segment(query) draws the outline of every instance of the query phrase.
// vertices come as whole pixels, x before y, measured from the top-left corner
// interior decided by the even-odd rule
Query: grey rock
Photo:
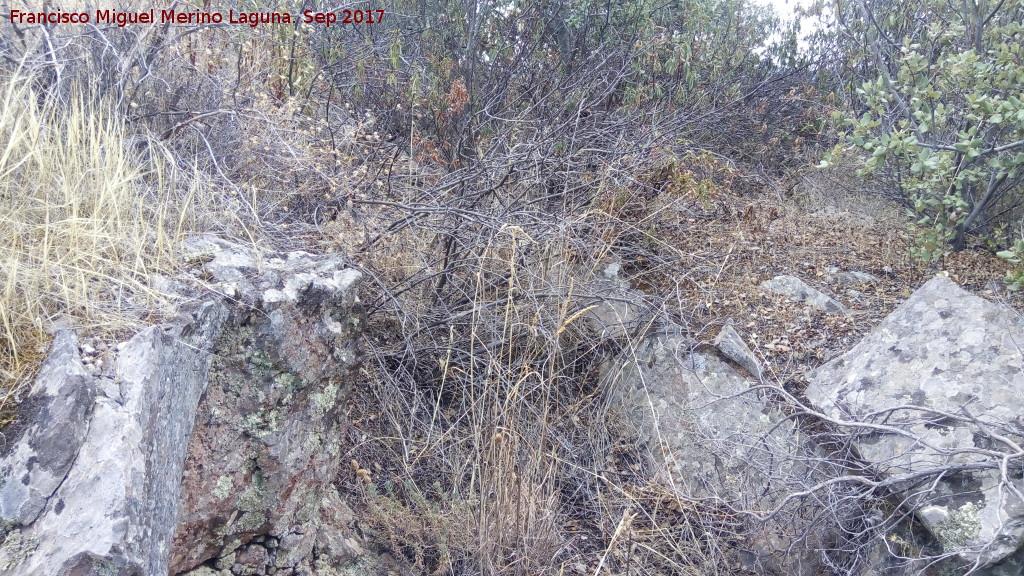
[[[213,568],[204,566],[196,569],[183,574],[182,576],[221,576],[222,572]]]
[[[250,544],[240,549],[237,555],[235,564],[232,567],[232,573],[241,576],[249,576],[259,574],[264,574],[267,567],[270,563],[270,558],[266,548],[256,544]]]
[[[762,376],[762,368],[760,363],[747,346],[740,335],[731,324],[725,324],[713,342],[724,356],[741,366],[755,378],[760,380]]]
[[[602,274],[604,278],[611,280],[616,278],[618,274],[621,269],[621,264],[618,262],[612,262],[602,270]]]
[[[329,488],[322,499],[320,509],[320,529],[317,534],[315,544],[317,558],[324,559],[333,565],[339,565],[343,563],[350,562],[364,555],[365,551],[360,543],[360,540],[353,530],[346,530],[355,524],[355,514],[334,488]]]
[[[214,562],[214,566],[219,570],[223,571],[228,570],[234,565],[237,554],[234,550],[224,556],[216,559]]]
[[[917,559],[907,558],[901,543],[912,536],[895,532],[880,531],[873,536],[860,551],[863,561],[861,570],[855,573],[859,576],[921,576],[933,573],[926,570],[930,562],[925,559]]]
[[[1024,550],[1018,549],[1015,553],[997,563],[979,570],[974,573],[978,576],[1018,576],[1024,573]]]
[[[184,284],[176,280],[160,274],[155,274],[151,277],[150,284],[151,287],[165,296],[174,299],[179,299],[189,292]]]
[[[813,447],[798,434],[791,421],[766,406],[739,373],[713,353],[695,352],[692,342],[677,329],[663,334],[654,334],[604,368],[609,417],[634,422],[641,438],[649,444],[650,470],[656,480],[685,498],[717,501],[738,510],[767,511],[779,506],[788,494],[805,489],[822,478],[821,471],[814,468]],[[820,555],[814,552],[792,553],[790,549],[804,532],[809,532],[813,541],[824,529],[806,530],[814,511],[810,505],[799,510],[788,510],[772,520],[787,526],[783,531],[765,530],[752,522],[744,536],[747,551],[739,557],[753,569],[776,574],[819,574]]]
[[[315,544],[316,538],[316,533],[311,530],[309,531],[304,530],[287,533],[282,536],[280,540],[280,547],[278,548],[276,564],[277,568],[295,568],[304,560],[309,558]]]
[[[560,258],[540,271],[550,285],[560,287],[562,298],[578,304],[582,310],[580,320],[584,321],[588,330],[599,338],[630,339],[636,341],[642,339],[643,334],[657,326],[657,305],[641,291],[632,288],[629,281],[621,277],[622,265],[616,260],[599,267],[581,266]]]
[[[791,300],[805,303],[834,315],[849,315],[849,310],[839,302],[816,289],[809,286],[796,277],[788,275],[781,275],[761,283],[761,287],[767,291],[785,296]]]
[[[880,281],[877,277],[869,273],[858,271],[841,271],[838,267],[833,266],[826,268],[826,279],[830,282],[834,282],[844,286],[851,287],[867,284],[872,284]]]
[[[94,405],[95,385],[82,363],[78,353],[78,341],[74,333],[65,330],[56,333],[49,356],[40,369],[30,396],[25,402],[23,418],[31,417],[33,421],[10,452],[0,462],[0,473],[4,480],[0,486],[0,515],[5,523],[28,525],[36,520],[71,468],[79,449],[85,441]],[[11,443],[18,439],[6,439]]]
[[[179,324],[143,330],[124,347],[118,359],[117,373],[124,388],[118,400],[95,395],[95,381],[82,373],[72,333],[59,334],[46,364],[56,368],[43,371],[36,380],[35,394],[55,393],[58,398],[74,399],[74,404],[62,404],[63,412],[49,411],[37,416],[37,425],[20,440],[11,457],[3,459],[5,478],[41,476],[45,470],[36,463],[58,460],[66,472],[59,478],[28,484],[38,487],[34,497],[50,491],[43,508],[34,518],[25,511],[38,509],[38,498],[28,498],[18,512],[4,519],[16,523],[23,539],[39,543],[33,552],[1,574],[52,574],[103,569],[115,574],[167,573],[167,558],[180,490],[180,479],[194,412],[205,387],[210,358],[207,351],[227,316],[227,309],[219,303],[207,303]],[[18,456],[28,450],[37,451],[36,459],[24,463]],[[48,434],[58,442],[41,442]],[[74,463],[66,465],[69,453]]]
[[[320,510],[324,502],[334,506],[338,497],[323,499],[341,467],[344,419],[338,406],[357,358],[355,339],[362,318],[354,288],[360,276],[335,255],[257,253],[216,238],[204,237],[186,243],[192,261],[204,267],[201,277],[213,280],[211,293],[191,282],[191,302],[176,320],[146,329],[117,346],[83,345],[91,367],[84,365],[74,333],[59,331],[22,412],[31,420],[0,460],[3,481],[0,485],[0,576],[98,573],[123,575],[185,573],[214,558],[238,558],[222,565],[219,574],[270,572],[271,557],[286,558],[290,566],[311,562],[315,543],[338,558],[361,552],[352,526]],[[252,541],[267,534],[278,547],[272,554]],[[222,297],[226,283],[234,283],[234,298]]]
[[[247,545],[260,535],[271,534],[278,538],[279,546],[275,551],[277,567],[293,568],[309,556],[320,531],[329,529],[319,521],[320,502],[341,468],[346,421],[339,414],[339,400],[347,387],[357,358],[356,337],[362,318],[354,287],[360,276],[337,255],[317,256],[301,252],[255,254],[244,248],[215,239],[196,239],[191,246],[210,248],[203,259],[205,272],[218,283],[233,282],[236,288],[234,300],[249,305],[238,308],[214,348],[216,357],[211,366],[210,387],[198,411],[182,481],[183,491],[171,556],[171,570],[183,571]]]
[[[596,300],[586,314],[586,318],[594,330],[602,337],[619,338],[630,337],[644,331],[645,312],[647,308],[644,304],[644,295],[640,292],[632,289],[628,282],[617,276],[618,264],[613,264],[604,270],[600,277],[593,278],[591,282],[585,285]]]
[[[759,483],[757,472],[748,464],[751,456],[741,445],[729,441],[750,430],[770,427],[772,421],[755,395],[745,392],[748,388],[746,381],[733,369],[714,355],[693,351],[689,340],[677,334],[656,335],[641,343],[635,352],[624,356],[607,371],[608,385],[613,403],[624,408],[641,426],[645,437],[656,447],[655,454],[670,449],[670,456],[655,464],[662,479],[673,484],[686,496],[698,498],[719,498],[728,501],[745,498],[759,492],[743,488],[750,482]],[[783,425],[778,441],[788,447],[788,430]]]
[[[857,435],[853,441],[861,457],[872,464],[884,478],[894,480],[928,474],[934,470],[950,470],[942,477],[905,494],[905,501],[948,551],[983,566],[992,565],[1016,552],[1024,539],[1024,504],[1020,497],[1020,480],[1009,477],[1004,484],[998,469],[1002,454],[1011,454],[1024,440],[1020,399],[1024,384],[1024,322],[1012,311],[965,292],[942,275],[926,283],[849,352],[812,372],[806,395],[815,407],[829,417],[846,422],[869,423],[876,428]]]
[[[300,297],[306,302],[334,294],[345,293],[359,280],[361,273],[348,267],[344,257],[340,254],[316,255],[296,250],[285,254],[255,252],[249,248],[212,236],[199,236],[187,239],[183,244],[184,257],[188,261],[202,264],[203,271],[214,279],[214,287],[230,286],[234,291],[232,297],[252,306],[288,301],[295,303]],[[300,294],[309,289],[314,294]]]
[[[923,506],[918,512],[919,516],[927,523],[931,525],[936,525],[946,521],[949,517],[949,511],[947,507],[943,506],[927,505],[929,506]]]

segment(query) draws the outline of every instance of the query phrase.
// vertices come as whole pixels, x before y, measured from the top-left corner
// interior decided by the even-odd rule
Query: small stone
[[[235,564],[236,554],[233,552],[223,557],[216,560],[215,567],[219,570],[230,570],[233,566]]]
[[[932,525],[937,525],[945,521],[949,516],[949,510],[944,506],[926,506],[920,509],[919,514],[922,519]]]
[[[803,302],[832,314],[843,315],[849,315],[849,311],[840,302],[809,286],[796,277],[788,275],[781,275],[761,283],[761,287],[767,291],[785,296],[791,300],[799,302]]]
[[[614,262],[606,267],[603,271],[603,276],[608,279],[613,279],[617,277],[621,267],[620,263]]]
[[[735,330],[731,324],[725,324],[714,341],[715,346],[728,358],[745,369],[755,378],[760,379],[762,375],[762,368],[757,359],[746,345],[739,333]]]

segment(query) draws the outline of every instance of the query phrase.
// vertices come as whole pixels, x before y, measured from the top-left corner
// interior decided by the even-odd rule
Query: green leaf
[[[1015,260],[1017,256],[1016,252],[1012,250],[1005,250],[996,253],[996,256],[1002,259],[1009,260]]]

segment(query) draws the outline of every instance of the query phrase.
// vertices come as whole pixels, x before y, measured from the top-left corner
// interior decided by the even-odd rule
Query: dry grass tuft
[[[0,386],[1,425],[11,420],[15,403],[44,353],[48,339],[46,331],[57,316],[86,331],[117,331],[140,323],[166,309],[167,297],[149,286],[154,275],[168,273],[173,267],[173,249],[182,236],[199,226],[198,177],[169,163],[157,144],[149,140],[132,137],[124,123],[103,104],[89,98],[88,86],[73,92],[77,95],[64,101],[36,92],[31,76],[15,75],[0,79],[0,213]]]

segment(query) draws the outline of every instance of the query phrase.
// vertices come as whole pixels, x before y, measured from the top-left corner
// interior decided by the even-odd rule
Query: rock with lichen
[[[848,426],[864,426],[851,441],[861,458],[872,464],[881,478],[895,486],[909,486],[902,498],[948,553],[955,553],[979,567],[993,565],[1018,552],[1024,542],[1024,501],[1021,497],[1019,467],[1002,472],[1005,462],[1017,461],[1024,436],[1021,431],[1020,390],[1024,389],[1023,321],[1017,313],[964,291],[947,278],[940,275],[925,284],[850,351],[812,373],[806,397],[825,415]]]
[[[346,393],[357,359],[356,338],[362,317],[355,287],[361,275],[336,255],[260,253],[210,236],[188,240],[184,249],[200,280],[180,289],[189,291],[176,320],[146,329],[120,345],[96,347],[80,344],[74,331],[59,332],[22,412],[21,434],[11,439],[0,463],[4,481],[0,487],[0,575],[99,574],[163,574],[218,569],[213,573],[262,574],[312,565],[317,558],[337,564],[356,560],[363,552],[350,512],[330,486],[341,467],[346,424],[337,402]]]

